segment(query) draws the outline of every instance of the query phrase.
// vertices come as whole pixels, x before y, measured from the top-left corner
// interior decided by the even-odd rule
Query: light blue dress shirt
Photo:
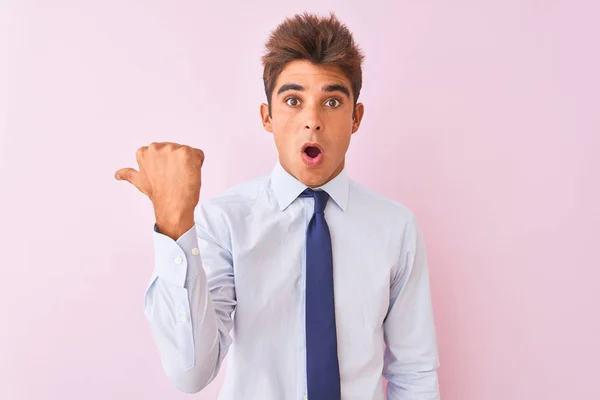
[[[194,211],[195,225],[176,241],[154,230],[155,267],[145,295],[144,307],[166,376],[181,391],[192,393],[200,391],[216,377],[227,353],[227,372],[219,400],[306,400],[306,357],[304,315],[305,301],[305,233],[314,209],[314,199],[297,197],[307,187],[289,174],[277,163],[271,173],[237,186],[211,199],[201,201]],[[384,396],[382,374],[388,381],[387,400],[436,400],[440,398],[437,371],[439,360],[424,240],[414,215],[406,206],[380,195],[349,179],[345,170],[320,188],[331,195],[324,213],[332,236],[335,306],[342,400],[382,400]]]

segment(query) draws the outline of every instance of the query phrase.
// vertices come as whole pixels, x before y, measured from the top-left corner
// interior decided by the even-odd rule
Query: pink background
[[[364,123],[352,142],[347,165],[352,178],[413,208],[426,237],[441,361],[440,380],[443,400],[599,399],[600,317],[599,189],[600,157],[598,1],[432,1],[302,2],[260,1],[256,2],[142,1],[3,1],[0,7],[0,263],[0,399],[189,399],[171,387],[164,375],[142,310],[143,294],[153,266],[152,207],[149,200],[129,184],[112,179],[116,169],[135,165],[135,150],[154,141],[174,141],[205,149],[202,196],[210,196],[235,184],[270,171],[277,155],[270,135],[261,128],[258,110],[264,99],[260,60],[267,35],[284,17],[306,10],[323,14],[332,9],[348,25],[366,54],[362,100],[366,108]],[[216,399],[223,374],[195,399]]]

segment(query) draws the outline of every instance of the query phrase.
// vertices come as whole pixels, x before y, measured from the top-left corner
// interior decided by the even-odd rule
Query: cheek
[[[334,130],[330,136],[331,138],[330,144],[336,148],[342,150],[347,149],[352,135],[352,122],[346,118],[338,118],[334,121],[330,121],[328,126]]]
[[[278,115],[277,126],[282,132],[289,134],[293,132],[297,128],[298,122],[298,116],[294,114],[282,112]]]
[[[294,135],[293,129],[289,125],[283,124],[274,127],[274,134],[275,144],[279,153],[282,154],[290,154],[293,152],[295,152],[298,146],[296,142],[297,138],[297,135]]]
[[[346,135],[341,135],[337,137],[336,138],[334,144],[335,150],[338,156],[340,156],[341,157],[344,153],[345,154],[349,147],[349,143],[350,141],[348,136]]]
[[[277,118],[273,120],[273,130],[277,147],[281,150],[291,147],[295,148],[297,144],[296,141],[298,137],[297,133],[298,131],[298,124],[297,119],[290,115],[285,115],[279,114]]]

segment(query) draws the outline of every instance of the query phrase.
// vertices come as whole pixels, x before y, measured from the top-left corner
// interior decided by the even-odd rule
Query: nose
[[[305,125],[305,129],[311,131],[322,131],[322,121],[320,117],[319,112],[316,110],[310,110],[310,112],[305,116],[307,117]]]

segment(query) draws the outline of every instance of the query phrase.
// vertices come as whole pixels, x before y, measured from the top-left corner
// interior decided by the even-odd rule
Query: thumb
[[[144,190],[140,172],[134,169],[130,168],[123,168],[116,171],[115,175],[115,179],[127,181],[134,185],[139,190],[145,194],[145,190]]]

